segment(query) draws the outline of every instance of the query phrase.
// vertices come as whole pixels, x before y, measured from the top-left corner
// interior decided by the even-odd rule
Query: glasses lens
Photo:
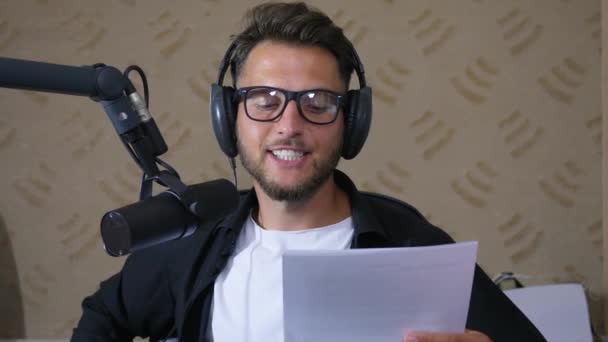
[[[277,90],[270,88],[253,88],[248,90],[245,103],[247,113],[253,120],[272,120],[278,115],[283,108],[285,101],[285,97],[283,93]]]
[[[303,93],[299,100],[300,107],[304,116],[311,121],[317,123],[328,123],[334,120],[338,112],[339,102],[337,95],[327,91],[319,90]]]

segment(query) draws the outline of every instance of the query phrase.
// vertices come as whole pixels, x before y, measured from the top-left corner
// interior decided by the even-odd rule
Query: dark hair
[[[258,43],[267,40],[307,46],[318,46],[331,52],[337,59],[340,77],[347,88],[354,68],[354,60],[352,43],[345,36],[342,29],[334,24],[330,18],[319,10],[301,2],[294,3],[267,3],[259,5],[248,10],[244,17],[245,29],[240,33],[231,37],[235,46],[231,64],[231,72],[234,84],[235,83],[250,52]]]

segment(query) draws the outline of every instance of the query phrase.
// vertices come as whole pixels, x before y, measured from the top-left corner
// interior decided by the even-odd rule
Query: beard
[[[342,138],[333,150],[327,156],[322,159],[317,161],[313,161],[313,174],[297,184],[290,186],[281,185],[271,179],[264,168],[262,161],[263,157],[259,160],[255,160],[242,145],[237,133],[237,146],[239,153],[241,163],[248,172],[270,198],[277,201],[298,202],[310,198],[333,173],[339,162],[341,156],[342,146]],[[298,145],[297,138],[292,138],[282,142],[286,145]]]

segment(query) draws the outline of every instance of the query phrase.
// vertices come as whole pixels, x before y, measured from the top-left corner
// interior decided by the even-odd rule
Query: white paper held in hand
[[[334,342],[338,341],[361,342],[382,342],[401,341],[406,331],[412,330],[454,332],[464,332],[469,305],[478,246],[478,242],[462,242],[452,244],[422,247],[366,249],[355,249],[340,251],[288,251],[283,256],[283,282],[285,342]]]

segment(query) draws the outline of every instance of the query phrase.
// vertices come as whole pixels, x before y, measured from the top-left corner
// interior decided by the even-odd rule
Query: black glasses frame
[[[318,125],[325,125],[333,123],[337,119],[339,111],[344,108],[344,102],[346,95],[322,88],[309,89],[300,91],[291,91],[280,88],[265,86],[251,86],[249,87],[243,87],[238,89],[235,93],[238,101],[243,101],[246,115],[252,120],[260,122],[267,122],[274,121],[282,115],[287,105],[291,100],[295,101],[300,116],[308,122]],[[256,119],[251,116],[248,111],[246,102],[249,91],[254,89],[262,89],[275,90],[281,92],[285,97],[285,101],[282,108],[274,117],[267,119]],[[337,110],[333,119],[328,122],[319,123],[311,120],[304,115],[300,103],[300,99],[303,95],[317,91],[322,91],[336,96],[337,102]]]

